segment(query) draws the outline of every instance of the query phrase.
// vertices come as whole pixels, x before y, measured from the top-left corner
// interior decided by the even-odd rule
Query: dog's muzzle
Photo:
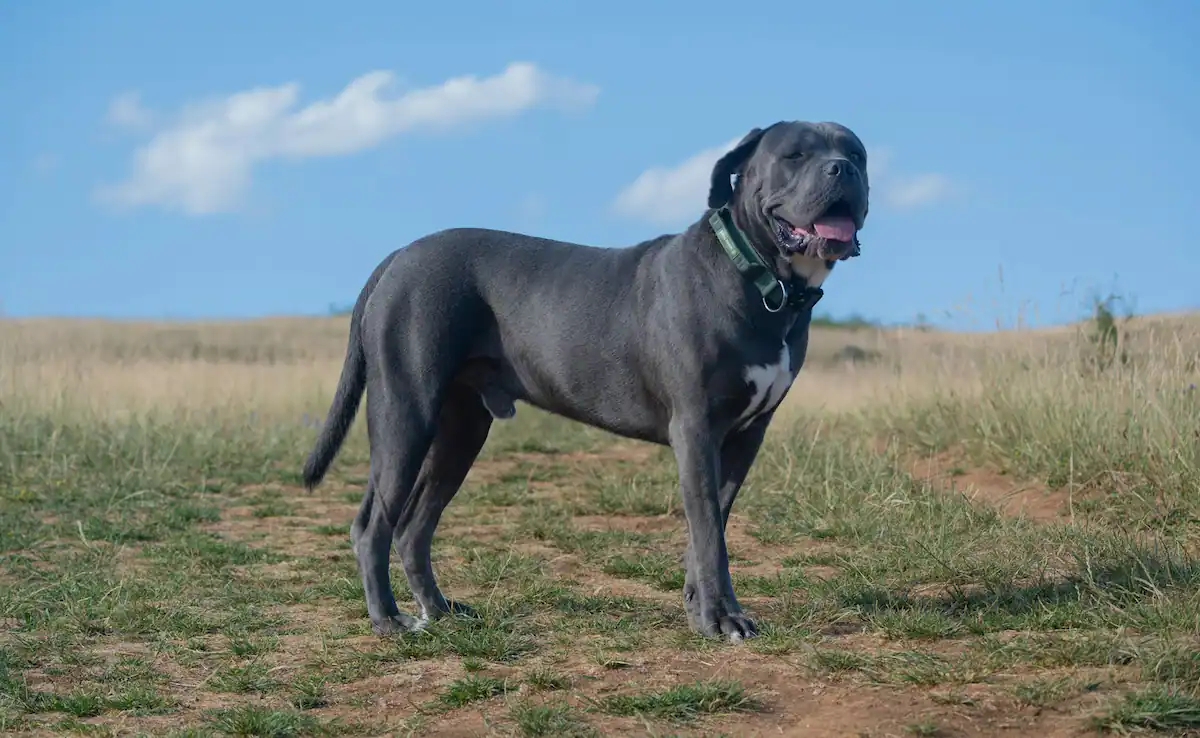
[[[782,248],[789,254],[804,254],[826,260],[843,260],[860,255],[860,243],[857,236],[857,226],[851,216],[838,212],[844,208],[836,204],[807,226],[795,226],[777,215],[773,216],[776,235]]]

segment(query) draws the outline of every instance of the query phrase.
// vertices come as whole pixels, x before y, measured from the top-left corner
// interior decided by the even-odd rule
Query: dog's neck
[[[785,257],[775,246],[775,236],[769,229],[760,225],[759,220],[748,217],[739,197],[729,207],[735,224],[741,229],[751,247],[755,249],[766,264],[772,265],[777,276],[784,281],[802,280],[807,288],[820,288],[833,269],[835,263],[802,253],[798,253]]]
[[[775,274],[786,282],[796,280],[804,281],[805,287],[817,288],[821,286],[832,271],[834,263],[802,253],[794,253],[786,258],[775,246],[775,234],[758,222],[758,218],[750,218],[739,198],[735,198],[730,205],[730,213],[752,248],[757,251],[763,262],[774,266]]]
[[[705,248],[706,262],[713,258],[725,262],[725,268],[713,273],[720,280],[740,278],[751,283],[761,295],[764,307],[771,313],[778,313],[790,308],[783,317],[788,319],[789,329],[796,310],[811,311],[824,293],[820,287],[832,267],[829,262],[802,255],[790,259],[775,248],[771,255],[764,254],[760,244],[754,243],[735,221],[731,211],[723,208],[709,210],[706,218],[693,227],[708,226],[706,235],[695,241],[714,243],[713,252]]]
[[[834,263],[829,261],[801,253],[791,255],[788,259],[778,258],[779,262],[791,277],[803,279],[807,287],[820,288],[833,269]]]

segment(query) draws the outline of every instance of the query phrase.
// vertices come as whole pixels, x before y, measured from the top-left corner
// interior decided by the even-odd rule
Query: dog
[[[517,401],[632,439],[670,446],[675,457],[688,533],[683,600],[691,629],[737,642],[757,634],[757,624],[740,607],[731,582],[724,530],[735,498],[755,459],[772,418],[805,360],[812,311],[835,264],[860,254],[858,236],[869,211],[867,152],[857,135],[839,123],[782,122],[752,130],[713,165],[706,213],[685,230],[623,248],[600,248],[491,229],[455,228],[426,235],[387,256],[370,275],[352,310],[345,361],[329,412],[302,471],[308,490],[319,484],[345,438],[366,389],[370,476],[350,531],[373,631],[381,635],[419,629],[438,616],[471,613],[470,606],[445,599],[431,570],[431,542],[442,512],[464,481],[495,420],[513,417]],[[388,575],[393,540],[420,615],[399,611]]]

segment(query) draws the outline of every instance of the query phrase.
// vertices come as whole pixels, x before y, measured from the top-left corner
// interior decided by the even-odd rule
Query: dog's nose
[[[833,160],[826,163],[823,168],[825,174],[830,177],[838,177],[844,172],[848,174],[853,174],[853,168],[846,165],[845,160]]]

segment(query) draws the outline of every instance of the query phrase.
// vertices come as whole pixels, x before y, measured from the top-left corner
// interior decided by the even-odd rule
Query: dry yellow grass
[[[186,324],[50,320],[7,321],[0,324],[0,403],[23,412],[80,415],[105,419],[210,417],[214,414],[230,418],[254,416],[279,421],[298,420],[306,413],[322,412],[337,380],[345,349],[346,320],[337,318],[317,318]]]
[[[1054,477],[1055,458],[1065,459],[1069,474],[1092,474],[1110,456],[1132,459],[1155,452],[1194,463],[1200,453],[1190,439],[1200,417],[1200,320],[1193,314],[1140,317],[1119,324],[1119,353],[1127,357],[1106,370],[1097,370],[1093,323],[987,333],[957,333],[906,328],[814,329],[807,362],[786,401],[777,426],[791,417],[854,427],[855,433],[879,438],[901,436],[923,447],[965,446],[994,462],[1016,463],[1022,472]],[[345,347],[346,317],[181,323],[40,319],[0,321],[0,405],[13,417],[105,422],[152,421],[192,426],[299,427],[323,416],[340,371]]]
[[[341,368],[345,347],[346,318],[280,318],[249,321],[171,323],[46,319],[0,321],[0,402],[29,411],[80,412],[120,418],[146,414],[241,413],[282,419],[323,411]],[[1087,339],[1088,324],[1043,329],[985,333],[952,333],[911,329],[814,329],[806,366],[789,395],[787,408],[844,411],[930,398],[951,393],[977,393],[1000,378],[1014,379],[1012,391],[1087,394],[1101,392],[1124,407],[1131,386],[1118,381],[1098,383],[1079,367],[1093,351]],[[1200,354],[1200,318],[1187,314],[1133,319],[1121,338],[1137,369],[1136,381],[1144,387],[1183,388],[1197,380],[1197,358]],[[847,345],[878,354],[858,363],[842,357]]]

